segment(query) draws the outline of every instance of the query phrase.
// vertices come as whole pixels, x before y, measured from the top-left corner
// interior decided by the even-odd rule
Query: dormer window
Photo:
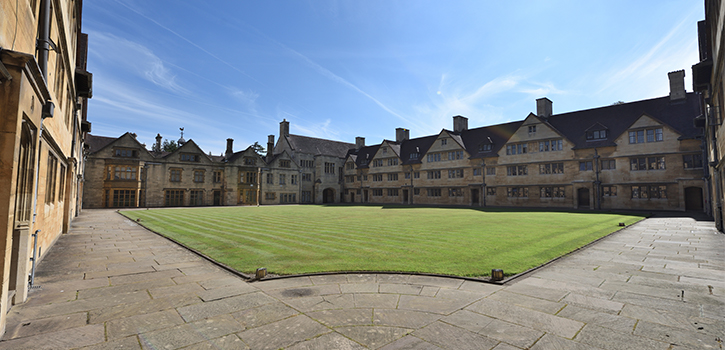
[[[587,131],[586,134],[586,138],[588,141],[603,140],[607,138],[607,130],[597,130],[593,131]]]
[[[419,153],[412,153],[409,155],[409,159],[412,160],[417,160],[419,157]]]
[[[290,164],[290,160],[280,160],[280,164],[279,162],[280,167],[286,168],[290,168],[291,162]]]
[[[488,152],[492,150],[492,144],[481,144],[479,147],[479,151],[482,152]]]
[[[244,157],[244,165],[254,165],[256,164],[256,160],[254,158],[250,157]]]
[[[115,149],[114,155],[115,157],[119,157],[130,158],[137,157],[138,155],[136,150],[126,149]]]

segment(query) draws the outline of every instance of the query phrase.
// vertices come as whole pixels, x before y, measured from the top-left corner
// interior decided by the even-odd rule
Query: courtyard
[[[282,206],[162,209],[121,211],[124,215],[150,229],[198,251],[240,272],[253,273],[258,267],[266,267],[269,273],[280,275],[344,271],[381,271],[423,273],[476,277],[489,275],[492,269],[502,269],[506,275],[517,274],[545,263],[622,228],[619,223],[630,225],[644,218],[643,214],[629,214],[512,209],[488,209],[391,206],[310,206]]]

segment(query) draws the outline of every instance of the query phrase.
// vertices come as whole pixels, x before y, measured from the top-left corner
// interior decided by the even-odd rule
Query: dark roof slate
[[[668,96],[591,109],[553,115],[545,121],[576,145],[574,149],[600,147],[615,146],[614,140],[625,132],[644,114],[663,123],[680,133],[682,139],[691,139],[697,137],[702,132],[693,126],[693,119],[701,114],[699,104],[699,99],[695,93],[687,93],[685,100],[671,103]],[[609,129],[607,140],[595,141],[586,141],[586,132],[594,123],[598,123]]]
[[[84,140],[85,145],[88,146],[89,153],[94,153],[100,150],[108,145],[119,138],[113,137],[96,136],[91,134],[87,134]]]
[[[355,148],[355,144],[347,143],[343,142],[310,137],[290,134],[286,136],[289,143],[295,152],[308,153],[318,155],[333,156],[343,158],[347,155],[349,150]]]
[[[523,121],[516,121],[507,123],[471,129],[460,132],[466,151],[471,155],[471,158],[482,158],[496,156],[500,150],[514,133],[519,129]],[[483,152],[479,150],[479,145],[483,143],[492,143],[492,147],[490,151]]]

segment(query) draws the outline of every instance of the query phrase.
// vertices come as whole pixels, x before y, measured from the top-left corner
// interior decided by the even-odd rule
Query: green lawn
[[[599,213],[498,209],[442,208],[386,206],[308,206],[229,207],[139,210],[121,212],[131,219],[140,219],[142,224],[241,272],[252,273],[257,267],[267,267],[269,274],[292,274],[331,271],[370,271],[374,270],[435,273],[464,276],[487,276],[493,268],[502,268],[506,275],[516,274],[544,263],[619,229],[618,222],[633,224],[644,216]]]

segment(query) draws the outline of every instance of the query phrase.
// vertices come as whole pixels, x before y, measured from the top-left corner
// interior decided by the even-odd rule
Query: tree
[[[258,154],[261,156],[262,156],[266,149],[257,142],[255,142],[252,146],[253,150]]]
[[[162,146],[162,150],[166,152],[173,152],[178,149],[178,146],[176,142],[174,141],[170,141],[167,139],[166,138],[163,142]]]

